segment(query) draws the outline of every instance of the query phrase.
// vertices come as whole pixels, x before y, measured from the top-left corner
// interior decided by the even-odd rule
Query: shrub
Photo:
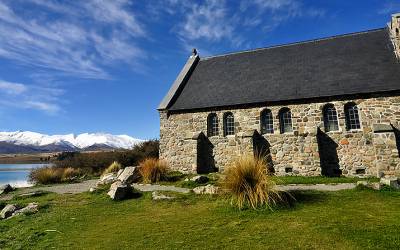
[[[44,167],[40,168],[37,168],[30,171],[29,178],[30,182],[31,182],[42,184],[47,184],[60,183],[62,179],[63,175],[64,169],[60,168],[50,167]]]
[[[275,188],[275,184],[271,179],[267,172],[267,163],[265,158],[261,157],[255,157],[251,155],[247,155],[239,158],[232,163],[224,172],[224,177],[221,181],[223,189],[231,198],[231,204],[236,205],[240,210],[246,206],[249,206],[254,209],[258,207],[266,206],[271,209],[271,205],[276,204],[281,198]]]
[[[71,181],[75,178],[80,176],[81,174],[81,170],[72,168],[67,168],[47,167],[44,167],[40,168],[32,169],[29,175],[29,181],[34,183],[41,184],[52,184]]]
[[[160,160],[155,158],[149,158],[140,163],[140,166],[139,170],[142,177],[144,183],[152,183],[157,182],[161,180],[165,180],[168,171],[168,167],[165,161]]]
[[[61,181],[64,182],[73,180],[81,175],[81,171],[78,169],[73,168],[69,167],[64,169],[63,170]]]
[[[103,171],[103,175],[110,173],[114,173],[119,171],[122,167],[122,166],[119,162],[115,161],[110,165],[110,166]]]

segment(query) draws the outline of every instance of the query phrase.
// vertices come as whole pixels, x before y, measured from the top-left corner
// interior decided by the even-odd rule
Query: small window
[[[282,108],[279,113],[280,126],[280,130],[281,134],[287,133],[293,131],[292,124],[291,112],[289,108]]]
[[[359,116],[358,108],[356,104],[354,103],[350,103],[346,104],[344,109],[346,118],[346,129],[349,130],[359,129],[361,128]]]
[[[325,132],[333,131],[337,131],[339,130],[338,121],[337,112],[333,104],[328,104],[324,106],[323,113]]]
[[[273,124],[273,118],[271,110],[267,109],[266,109],[261,112],[260,120],[261,126],[261,133],[264,134],[272,134],[274,133]]]
[[[219,132],[218,118],[216,114],[214,113],[210,113],[207,120],[207,132],[209,137],[213,136],[217,136]]]
[[[224,134],[225,136],[230,135],[234,135],[235,133],[234,122],[234,118],[233,114],[229,112],[230,113],[225,113],[224,118]]]

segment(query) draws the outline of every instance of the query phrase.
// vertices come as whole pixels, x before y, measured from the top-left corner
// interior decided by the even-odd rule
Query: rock
[[[117,176],[116,174],[117,178],[118,178],[124,170],[125,169],[120,169],[119,171],[118,169]]]
[[[122,182],[129,184],[136,183],[140,178],[140,174],[137,167],[126,167],[120,174],[118,177],[118,181],[119,180]]]
[[[110,197],[111,199],[116,200],[122,200],[128,197],[131,193],[131,187],[126,183],[124,183],[120,181],[117,181],[112,184],[108,193],[107,193]]]
[[[205,186],[203,186],[197,187],[193,189],[193,192],[196,194],[217,194],[219,190],[219,188],[213,185],[209,184]]]
[[[93,193],[94,192],[97,190],[95,187],[91,187],[89,190],[89,192]]]
[[[0,186],[0,195],[2,194],[6,194],[14,190],[13,189],[11,186],[12,185],[7,184]]]
[[[5,206],[0,213],[0,217],[1,219],[5,219],[12,216],[14,212],[18,210],[18,209],[17,205],[13,204],[9,204]]]
[[[113,183],[118,180],[117,179],[117,178],[115,174],[113,173],[109,173],[104,175],[103,175],[97,183],[97,185],[105,185]]]
[[[366,181],[357,181],[357,186],[366,186],[367,187],[368,186],[368,182]]]
[[[380,183],[384,185],[386,185],[396,189],[400,189],[400,186],[399,181],[397,177],[384,177],[380,179]]]
[[[371,185],[370,185],[372,189],[377,190],[381,190],[383,185],[384,184],[382,184],[378,182],[373,182],[375,183],[371,183]]]
[[[16,211],[11,215],[14,216],[15,216],[23,214],[32,214],[38,212],[39,206],[39,204],[34,202],[35,203],[30,203],[25,207]]]
[[[210,180],[209,179],[207,176],[203,176],[199,175],[200,176],[196,176],[190,179],[190,181],[191,181],[201,184],[206,183]]]
[[[174,197],[168,196],[158,192],[159,191],[156,191],[152,192],[152,199],[155,200],[169,200],[174,199]]]

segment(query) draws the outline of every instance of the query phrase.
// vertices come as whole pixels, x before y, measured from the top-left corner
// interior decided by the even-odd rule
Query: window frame
[[[227,112],[225,113],[224,114],[224,119],[223,117],[224,125],[224,136],[228,136],[235,135],[235,125],[234,116],[232,112]],[[231,118],[232,120],[231,122],[230,120]],[[227,123],[229,122],[229,124]],[[229,121],[228,120],[229,118]]]
[[[209,137],[218,136],[219,134],[219,122],[218,117],[216,113],[210,113],[207,118],[207,136]]]
[[[279,112],[279,121],[280,133],[283,134],[292,133],[293,131],[293,125],[292,114],[290,109],[286,107],[282,108],[281,108]],[[290,125],[290,130],[287,130],[287,128],[289,128],[289,123]],[[289,115],[288,117],[286,116]],[[287,123],[288,125],[286,125]]]
[[[324,128],[325,132],[333,132],[340,131],[339,121],[338,118],[338,114],[336,109],[334,105],[330,103],[329,103],[325,105],[324,106],[322,111],[323,113],[323,118]]]
[[[273,112],[269,109],[265,109],[261,111],[260,116],[260,130],[261,134],[274,134],[274,121],[272,113]]]
[[[349,131],[356,131],[361,129],[361,122],[359,109],[357,104],[353,102],[349,102],[344,105],[345,120],[346,130]],[[354,113],[349,113],[352,112]]]

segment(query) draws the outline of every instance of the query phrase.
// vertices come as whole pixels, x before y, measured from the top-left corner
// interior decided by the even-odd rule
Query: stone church
[[[400,172],[400,33],[400,13],[392,16],[391,20],[385,28],[319,39],[202,58],[195,49],[158,108],[160,116],[160,158],[165,159],[173,170],[202,173],[221,171],[240,155],[252,153],[261,154],[267,158],[269,169],[278,175],[375,176],[396,174]]]

